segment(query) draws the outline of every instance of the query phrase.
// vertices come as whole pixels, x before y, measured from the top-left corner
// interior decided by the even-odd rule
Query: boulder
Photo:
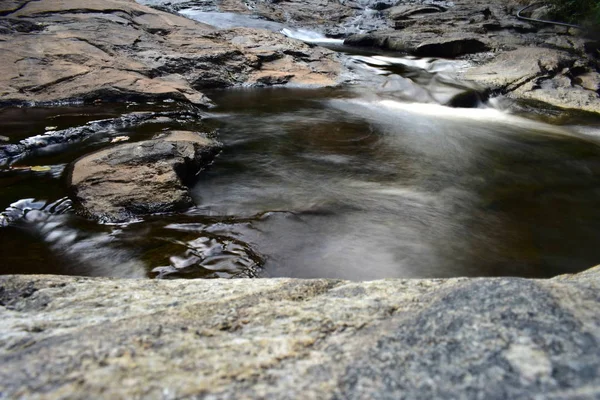
[[[479,35],[451,34],[445,35],[431,32],[409,31],[401,31],[403,32],[385,33],[380,33],[376,32],[367,34],[353,35],[344,40],[344,44],[349,46],[366,47],[376,47],[384,50],[401,52],[402,53],[422,57],[455,58],[461,55],[484,52],[490,48],[486,43],[479,39]]]
[[[200,90],[207,88],[254,84],[256,73],[275,78],[262,80],[260,84],[278,84],[292,82],[297,85],[335,85],[338,80],[340,65],[334,53],[323,49],[316,49],[278,33],[247,29],[238,33],[221,31],[185,18],[137,4],[132,0],[108,0],[100,2],[89,0],[46,0],[42,2],[21,0],[18,7],[10,7],[0,14],[0,50],[5,58],[0,67],[0,105],[53,105],[68,102],[126,101],[174,99],[205,106],[213,104]],[[273,72],[271,61],[284,60],[290,71],[284,71],[288,79],[280,80],[280,71]],[[251,39],[248,43],[229,40],[242,34]],[[254,43],[261,41],[260,55],[256,53]]]
[[[465,72],[464,77],[469,80],[475,81],[488,87],[495,90],[500,89],[510,91],[539,76],[557,74],[566,66],[574,63],[575,57],[565,52],[551,49],[532,47],[521,47],[517,49],[501,53],[492,58],[487,62],[469,69]]]
[[[366,282],[285,279],[156,281],[50,276],[0,276],[0,393],[7,398],[204,398],[413,399],[458,398],[462,399],[593,398],[600,396],[600,268],[595,268],[580,274],[545,280],[506,278],[427,280],[389,280]]]
[[[511,51],[500,53],[487,62],[469,69],[464,74],[464,78],[516,99],[523,99],[543,102],[564,109],[573,109],[590,112],[600,113],[600,96],[598,92],[598,73],[589,65],[582,61],[580,57],[561,50],[533,47],[522,47]]]
[[[219,143],[195,132],[181,131],[174,131],[155,139],[118,145],[84,156],[73,163],[69,176],[69,184],[73,191],[75,202],[80,212],[89,217],[105,222],[125,222],[139,215],[177,211],[192,206],[193,202],[185,185],[191,181],[201,169],[210,163],[218,152],[220,147]]]
[[[488,50],[489,48],[486,44],[477,38],[466,37],[464,38],[441,38],[424,42],[418,45],[414,52],[415,55],[423,57],[455,58],[456,57],[467,54],[478,53]]]
[[[444,7],[436,6],[438,5],[400,5],[389,8],[386,12],[392,20],[401,20],[406,19],[413,16],[427,14],[442,12],[446,10]]]
[[[526,100],[542,102],[563,109],[569,109],[596,113],[600,114],[600,94],[596,91],[587,89],[574,83],[568,69],[555,77],[542,77],[526,83],[522,86],[508,94],[509,97]]]
[[[499,3],[478,1],[458,0],[454,2],[439,2],[435,4],[400,4],[387,10],[382,14],[388,19],[388,26],[395,29],[382,29],[359,35],[351,35],[346,39],[345,44],[375,47],[395,51],[400,51],[421,56],[429,55],[439,57],[455,57],[460,55],[486,51],[497,39],[482,34],[481,24],[497,23],[497,18],[506,16],[505,7]],[[370,37],[370,44],[366,41]],[[357,42],[360,37],[363,41]]]

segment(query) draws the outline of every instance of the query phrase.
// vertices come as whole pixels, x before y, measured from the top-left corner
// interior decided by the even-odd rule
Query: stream
[[[183,15],[224,28],[241,25],[282,31],[286,35],[342,51],[353,76],[353,83],[336,88],[239,88],[205,92],[218,105],[196,117],[159,118],[148,123],[125,123],[118,119],[139,111],[168,114],[180,111],[183,106],[175,103],[69,106],[54,108],[9,108],[0,110],[0,132],[11,144],[51,131],[70,129],[108,120],[101,128],[75,141],[40,147],[11,164],[0,166],[0,238],[0,274],[34,273],[144,278],[290,277],[365,280],[384,278],[433,278],[467,276],[502,276],[547,277],[584,270],[600,262],[600,119],[578,114],[555,117],[533,106],[483,96],[473,87],[454,78],[465,62],[351,53],[340,42],[317,33],[229,13],[183,10]],[[114,138],[127,135],[131,141],[147,139],[167,128],[214,132],[225,147],[213,165],[201,173],[190,191],[197,206],[183,213],[148,216],[123,225],[98,224],[74,214],[65,182],[67,164],[90,152],[110,145]]]

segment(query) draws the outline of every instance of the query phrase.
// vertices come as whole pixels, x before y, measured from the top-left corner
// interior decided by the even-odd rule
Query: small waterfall
[[[321,45],[325,47],[339,47],[343,46],[343,40],[341,39],[330,38],[318,32],[308,30],[304,29],[295,29],[286,27],[280,30],[280,34],[281,33],[291,38],[297,39],[309,43],[314,44]]]

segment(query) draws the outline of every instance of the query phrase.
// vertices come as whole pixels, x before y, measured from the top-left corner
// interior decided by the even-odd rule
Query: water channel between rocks
[[[0,205],[6,215],[29,211],[0,229],[0,273],[43,273],[100,276],[143,277],[280,277],[368,279],[402,277],[503,276],[546,277],[585,269],[600,262],[600,120],[574,117],[549,124],[523,112],[518,116],[483,103],[470,108],[445,107],[460,85],[435,72],[446,67],[445,61],[356,57],[352,60],[374,76],[368,85],[359,75],[355,85],[333,89],[266,88],[221,90],[208,93],[218,106],[199,117],[157,119],[151,123],[111,126],[77,142],[42,147],[13,164],[0,170]],[[197,206],[181,214],[151,216],[123,225],[101,225],[75,215],[66,198],[65,166],[82,155],[111,144],[113,137],[127,135],[132,140],[143,140],[169,128],[214,132],[225,147],[212,166],[201,173],[191,191]],[[135,111],[171,112],[184,106],[173,103],[0,110],[0,130],[12,143],[44,132],[81,126],[91,121],[119,117]],[[381,64],[390,67],[383,74]]]

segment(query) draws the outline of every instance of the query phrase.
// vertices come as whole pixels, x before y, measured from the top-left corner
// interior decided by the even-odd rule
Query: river
[[[350,53],[339,41],[314,33],[232,15],[188,11],[187,16],[224,27],[255,24],[344,52],[353,83],[336,88],[240,88],[206,92],[218,106],[203,113],[202,119],[112,128],[74,142],[46,146],[0,170],[0,209],[6,209],[0,235],[0,273],[44,273],[69,275],[170,278],[265,277],[336,278],[355,280],[471,276],[505,276],[546,277],[583,270],[600,262],[600,120],[580,114],[554,118],[542,110],[486,96],[455,77],[463,62]],[[97,224],[74,214],[65,185],[67,164],[91,151],[110,145],[114,137],[126,135],[132,140],[145,140],[163,128],[182,128],[215,132],[225,148],[214,164],[200,175],[190,190],[197,206],[181,214],[149,216],[121,225]],[[0,110],[0,130],[12,143],[48,131],[80,126],[93,121],[117,117],[135,111],[171,111],[181,106],[175,103],[131,104]]]

